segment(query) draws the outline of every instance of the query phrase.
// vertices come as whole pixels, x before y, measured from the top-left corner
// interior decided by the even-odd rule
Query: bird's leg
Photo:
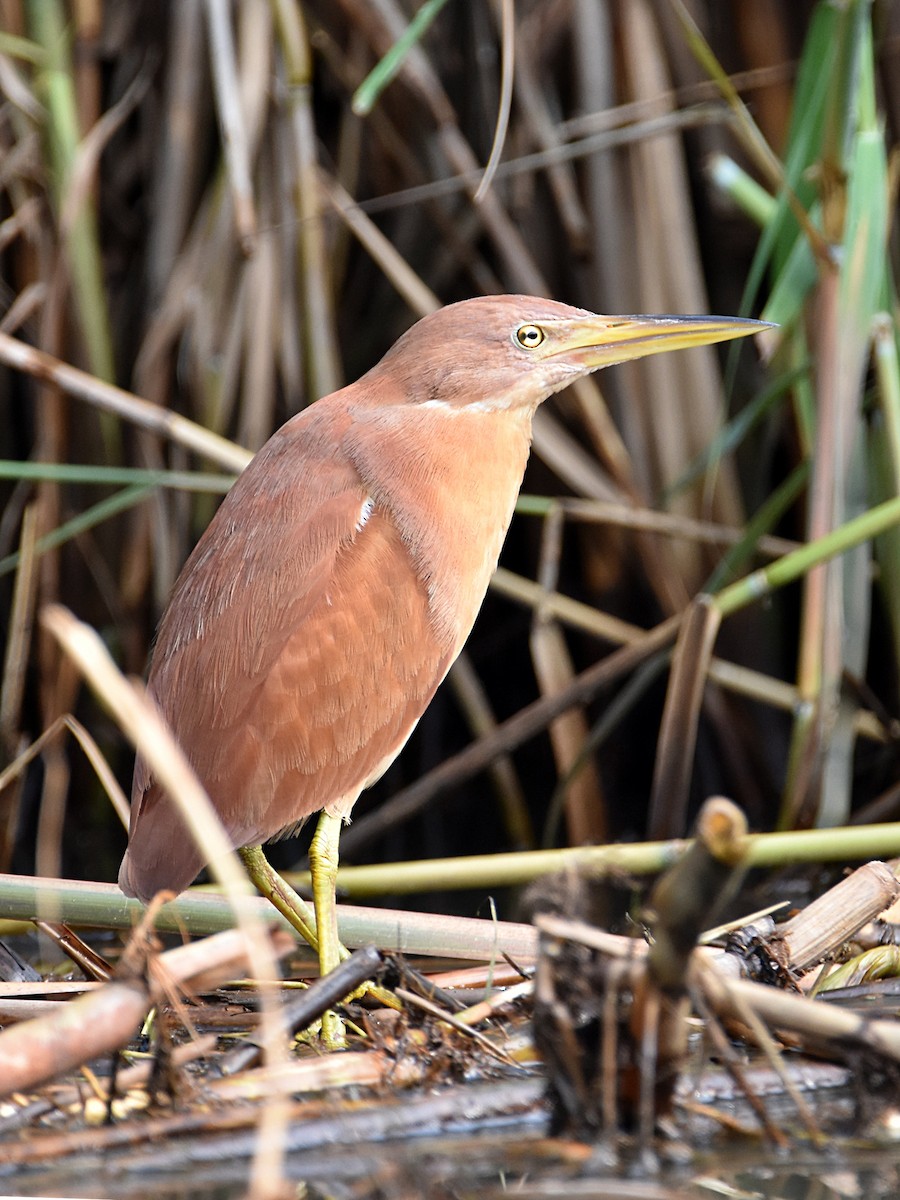
[[[339,840],[343,819],[322,811],[308,853],[319,948],[320,973],[325,976],[350,954],[339,938],[336,898],[337,873],[339,860]],[[346,998],[352,1000],[368,996],[383,1006],[394,1009],[402,1009],[401,1003],[391,991],[369,980]]]
[[[262,895],[267,898],[311,947],[319,954],[319,942],[316,931],[316,918],[310,907],[271,866],[259,845],[239,849],[238,853],[253,884]]]
[[[339,853],[339,839],[342,820],[323,811],[320,816],[309,849],[309,861],[317,929],[319,933],[318,944],[321,975],[325,975],[336,967],[347,953],[340,942],[338,934],[336,899],[336,888]]]
[[[309,861],[316,920],[320,973],[323,977],[335,968],[346,954],[338,935],[336,900],[336,887],[341,819],[322,811],[309,850]],[[322,1018],[322,1036],[326,1044],[335,1047],[344,1045],[346,1041],[343,1022],[338,1013],[329,1010]]]

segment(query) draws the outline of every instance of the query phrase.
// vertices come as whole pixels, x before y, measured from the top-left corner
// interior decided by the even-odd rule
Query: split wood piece
[[[881,861],[872,861],[859,868],[806,907],[795,917],[778,927],[770,945],[783,968],[793,973],[803,972],[826,958],[897,900],[900,895],[900,883],[888,866]]]
[[[164,988],[157,980],[165,977],[167,986],[190,983],[201,978],[205,987],[215,978],[220,982],[247,968],[247,950],[244,935],[235,929],[161,954],[158,964],[164,969],[149,983],[136,976],[112,980],[99,989],[70,1002],[62,1010],[16,1025],[0,1033],[0,1096],[33,1088],[102,1054],[109,1053],[127,1043],[152,1006],[165,999]],[[284,954],[294,947],[293,940],[284,935],[274,935],[276,950]]]

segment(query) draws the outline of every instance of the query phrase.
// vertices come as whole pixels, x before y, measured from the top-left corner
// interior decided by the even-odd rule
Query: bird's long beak
[[[592,316],[548,322],[544,327],[552,334],[541,348],[548,361],[563,355],[589,370],[654,354],[748,336],[771,327],[767,322],[733,317],[665,315]]]

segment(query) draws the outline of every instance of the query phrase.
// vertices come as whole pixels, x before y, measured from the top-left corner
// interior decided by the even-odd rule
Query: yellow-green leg
[[[260,893],[269,900],[310,946],[314,951],[319,952],[319,944],[316,932],[316,920],[313,910],[285,880],[271,867],[260,846],[251,846],[237,850],[251,881]]]
[[[347,953],[339,940],[336,903],[336,889],[341,819],[322,811],[309,850],[309,860],[318,939],[320,974],[324,976],[336,967]],[[345,1042],[344,1022],[335,1011],[323,1015],[322,1031],[324,1040],[331,1046]]]
[[[325,975],[350,954],[340,941],[338,935],[335,891],[341,821],[322,812],[309,852],[315,913],[299,895],[270,865],[260,846],[246,847],[238,851],[252,882],[259,892],[268,899],[318,955],[321,975]],[[344,1025],[335,1012],[327,1012],[322,1019],[322,1039],[331,1049],[345,1045]],[[400,1007],[397,998],[384,988],[368,982],[347,998],[354,999],[367,994],[388,1007]],[[325,931],[321,941],[317,930]]]

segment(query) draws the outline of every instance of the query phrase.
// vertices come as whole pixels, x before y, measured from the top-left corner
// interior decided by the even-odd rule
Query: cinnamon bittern
[[[761,328],[757,321],[717,317],[601,316],[549,300],[523,296],[494,296],[452,304],[421,320],[360,380],[316,402],[277,431],[239,477],[189,558],[158,629],[148,689],[185,750],[258,887],[286,911],[302,904],[269,868],[258,847],[296,831],[316,812],[321,814],[310,852],[315,918],[299,913],[290,919],[318,951],[323,973],[340,960],[334,894],[339,831],[362,790],[378,779],[399,753],[469,635],[497,562],[529,455],[534,412],[549,395],[602,366],[655,353],[745,336]],[[139,757],[134,775],[129,843],[118,878],[123,891],[146,902],[161,888],[182,892],[204,866],[204,851],[191,839],[174,805]]]

